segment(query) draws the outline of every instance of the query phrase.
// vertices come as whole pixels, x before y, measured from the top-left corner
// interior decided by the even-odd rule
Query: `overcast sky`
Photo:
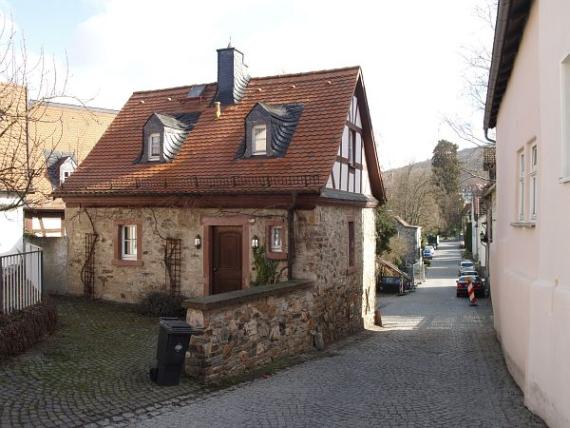
[[[457,139],[442,122],[447,117],[461,116],[474,122],[474,128],[481,129],[482,120],[465,95],[465,65],[461,55],[465,46],[490,43],[492,35],[474,15],[475,4],[485,0],[416,0],[336,1],[294,0],[281,1],[243,0],[190,1],[186,0],[0,0],[0,6],[25,36],[29,55],[37,55],[42,49],[60,64],[69,63],[69,93],[89,101],[94,106],[120,109],[133,91],[216,81],[216,48],[226,47],[231,36],[232,45],[243,51],[252,76],[260,76],[357,65],[362,66],[382,168],[386,169],[429,158],[438,138],[448,138],[463,147],[472,147]]]

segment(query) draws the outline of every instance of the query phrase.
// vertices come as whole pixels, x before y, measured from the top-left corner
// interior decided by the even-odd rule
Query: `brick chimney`
[[[236,104],[243,96],[250,77],[247,70],[247,65],[244,64],[244,57],[243,53],[230,46],[229,47],[217,50],[218,56],[217,81],[218,86],[216,100],[221,102],[222,105]]]

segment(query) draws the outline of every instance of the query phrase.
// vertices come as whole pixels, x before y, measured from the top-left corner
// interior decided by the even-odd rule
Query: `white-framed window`
[[[256,125],[252,127],[252,155],[267,155],[267,128],[265,124],[259,124],[261,125]]]
[[[518,151],[518,215],[519,221],[523,221],[525,217],[525,170],[526,172],[525,163],[525,156],[524,151]]]
[[[121,244],[121,259],[126,260],[137,260],[137,225],[122,225],[120,230]]]
[[[148,152],[149,154],[148,159],[151,160],[159,160],[160,158],[160,150],[161,152],[160,143],[160,133],[154,133],[149,135],[148,142]]]
[[[535,220],[537,212],[538,186],[537,178],[538,162],[538,152],[537,145],[533,144],[530,149],[529,181],[529,214],[531,220]]]
[[[271,252],[282,252],[283,250],[283,227],[281,226],[272,226],[271,229],[270,244],[270,248]]]

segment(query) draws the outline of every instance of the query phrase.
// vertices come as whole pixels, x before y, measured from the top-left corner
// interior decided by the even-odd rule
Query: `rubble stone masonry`
[[[244,301],[233,300],[224,306],[189,308],[187,319],[197,333],[193,337],[187,365],[188,373],[206,383],[217,382],[226,376],[232,376],[269,363],[272,359],[302,352],[312,347],[325,345],[373,324],[375,304],[375,209],[344,206],[318,206],[312,210],[297,210],[295,218],[293,278],[312,284],[308,288],[279,291],[278,296],[270,293]],[[285,210],[227,210],[168,208],[142,209],[111,208],[88,209],[92,221],[83,210],[67,209],[66,219],[69,242],[68,284],[70,293],[82,294],[81,271],[86,258],[84,235],[92,232],[91,220],[99,235],[95,257],[95,296],[110,300],[136,302],[147,292],[167,287],[163,258],[165,237],[182,238],[181,293],[188,297],[205,296],[203,265],[203,248],[195,249],[193,240],[196,235],[204,236],[204,226],[201,221],[203,217],[246,215],[251,219],[243,228],[249,228],[249,238],[256,234],[264,244],[267,222],[286,218]],[[121,266],[113,263],[116,221],[132,219],[139,221],[142,228],[141,264],[134,266]],[[354,266],[349,266],[349,222],[354,222]],[[255,279],[255,267],[250,253],[250,276]],[[286,261],[280,261],[278,269],[286,265]],[[280,280],[286,281],[286,269]]]

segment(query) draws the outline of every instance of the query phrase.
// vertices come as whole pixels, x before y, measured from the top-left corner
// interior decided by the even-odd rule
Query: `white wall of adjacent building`
[[[564,60],[570,56],[570,2],[565,0],[534,1],[521,45],[499,113],[497,123],[497,202],[496,231],[491,249],[491,272],[495,327],[502,344],[509,369],[524,393],[526,405],[553,427],[570,427],[570,273],[568,262],[570,254],[570,182],[564,179],[570,172],[565,170],[570,149],[570,100],[570,67],[565,68]],[[536,200],[536,216],[532,211]]]
[[[22,251],[23,247],[23,224],[24,220],[23,207],[16,208],[4,211],[0,211],[0,255],[10,254],[18,251]],[[15,198],[6,194],[0,194],[0,207],[5,206],[9,206],[14,203]]]

